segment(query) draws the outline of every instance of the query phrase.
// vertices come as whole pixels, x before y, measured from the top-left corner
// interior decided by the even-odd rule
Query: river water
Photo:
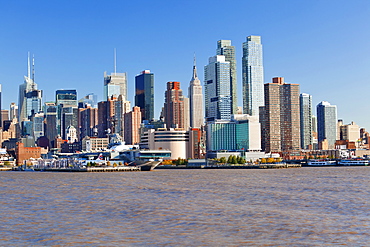
[[[335,245],[370,246],[370,167],[329,167],[327,168],[310,168],[255,170],[156,170],[151,172],[96,173],[4,172],[0,172],[1,204],[0,246],[288,246],[325,246]]]

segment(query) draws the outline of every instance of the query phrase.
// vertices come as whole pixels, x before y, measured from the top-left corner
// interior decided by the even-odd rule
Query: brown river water
[[[326,168],[309,168],[254,170],[156,170],[151,172],[95,173],[6,172],[0,172],[1,195],[0,200],[0,246],[336,246],[340,245],[353,246],[370,246],[370,167],[330,167]]]

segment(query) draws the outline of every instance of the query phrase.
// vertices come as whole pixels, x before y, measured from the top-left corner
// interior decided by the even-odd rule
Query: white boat
[[[350,166],[365,166],[369,165],[369,160],[365,160],[361,159],[357,160],[353,159],[344,159],[346,160],[342,160],[338,162],[339,165]]]
[[[332,166],[337,165],[336,162],[337,161],[325,160],[309,160],[307,163],[308,166]]]

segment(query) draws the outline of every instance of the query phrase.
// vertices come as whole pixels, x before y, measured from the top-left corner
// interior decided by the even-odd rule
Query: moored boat
[[[339,165],[348,166],[365,166],[369,165],[369,160],[361,159],[344,159],[338,162]]]
[[[313,166],[317,167],[326,166],[333,166],[337,165],[336,161],[328,160],[309,160],[307,163],[308,166]]]

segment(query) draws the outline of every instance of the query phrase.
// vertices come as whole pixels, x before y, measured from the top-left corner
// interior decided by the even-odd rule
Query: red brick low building
[[[41,156],[41,147],[24,147],[24,144],[19,142],[18,142],[16,146],[15,155],[16,153],[16,164],[19,165],[23,164],[23,161],[28,159],[32,157],[33,158],[40,158]]]

